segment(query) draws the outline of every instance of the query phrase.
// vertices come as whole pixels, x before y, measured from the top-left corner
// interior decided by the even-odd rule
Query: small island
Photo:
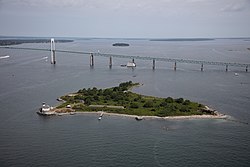
[[[101,111],[107,114],[118,114],[130,116],[143,116],[165,118],[167,117],[182,116],[186,117],[191,116],[197,116],[198,119],[202,116],[210,116],[214,117],[223,115],[218,114],[217,111],[210,109],[206,106],[186,99],[180,98],[174,99],[171,97],[163,98],[141,95],[130,91],[134,86],[140,86],[140,84],[131,81],[122,83],[115,87],[103,89],[98,89],[95,87],[86,89],[86,88],[80,90],[76,93],[66,95],[59,98],[63,103],[55,108],[55,113],[68,113],[72,114],[73,112],[78,113],[83,112],[96,112]]]
[[[125,47],[130,45],[126,43],[125,43],[116,43],[112,44],[112,46],[116,46]]]

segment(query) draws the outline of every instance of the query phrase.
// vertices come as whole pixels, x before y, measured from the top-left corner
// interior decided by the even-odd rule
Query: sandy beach
[[[104,116],[115,116],[126,117],[133,118],[140,117],[144,120],[157,119],[169,120],[186,119],[224,119],[228,118],[228,116],[223,114],[211,115],[199,115],[181,116],[169,116],[165,117],[153,116],[144,116],[130,115],[124,114],[110,113],[101,111],[95,112],[86,112],[82,111],[84,112],[79,112],[61,113],[56,114],[59,115],[68,115],[85,114],[93,114],[99,116],[102,112]]]

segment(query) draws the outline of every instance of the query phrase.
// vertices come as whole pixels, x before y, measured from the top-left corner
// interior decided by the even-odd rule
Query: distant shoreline
[[[50,43],[50,39],[2,39],[4,40],[0,40],[0,46],[18,45],[20,44],[27,43]],[[75,40],[66,40],[60,39],[62,40],[55,40],[56,43],[61,43],[72,42]]]
[[[213,38],[171,38],[167,39],[150,39],[150,41],[161,41],[165,42],[163,41],[172,42],[180,42],[191,41],[189,42],[196,41],[207,41],[216,40]]]

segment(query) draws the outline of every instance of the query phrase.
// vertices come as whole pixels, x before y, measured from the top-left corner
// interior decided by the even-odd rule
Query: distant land
[[[50,39],[2,39],[4,40],[0,40],[0,46],[15,45],[17,45],[25,43],[50,43]],[[62,39],[58,40],[55,40],[56,43],[63,43],[68,42],[72,42],[75,40],[67,40]]]
[[[150,39],[150,41],[167,41],[171,42],[171,41],[175,42],[176,41],[181,41],[179,42],[184,41],[205,41],[216,40],[213,38],[172,38],[168,39]]]

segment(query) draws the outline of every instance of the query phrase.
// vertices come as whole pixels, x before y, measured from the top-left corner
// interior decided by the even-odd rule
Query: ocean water
[[[225,67],[209,66],[204,66],[204,72],[200,71],[200,65],[177,64],[177,71],[173,71],[173,63],[156,62],[156,70],[152,71],[152,61],[135,60],[138,66],[134,69],[120,67],[120,64],[125,64],[130,60],[114,58],[112,70],[108,66],[109,59],[104,57],[95,57],[95,65],[92,70],[89,66],[89,55],[83,55],[60,53],[56,53],[57,65],[50,65],[50,52],[0,49],[0,56],[10,56],[0,60],[0,166],[149,166],[250,166],[250,130],[249,126],[250,120],[250,72],[246,73],[244,68],[238,68],[229,67],[229,71],[225,73]],[[231,116],[230,120],[201,119],[179,120],[146,120],[138,122],[131,118],[116,116],[104,116],[102,120],[98,122],[98,114],[86,114],[46,118],[38,116],[36,112],[43,101],[51,105],[57,105],[56,98],[67,93],[74,92],[82,88],[94,87],[103,88],[115,86],[121,82],[130,80],[142,83],[144,85],[133,90],[138,93],[162,97],[171,96],[175,98],[182,97],[208,105],[220,112]],[[71,43],[57,43],[55,48],[62,49],[96,52],[143,56],[176,58],[218,61],[250,63],[249,41],[242,39],[218,39],[210,41],[162,41],[136,40],[101,39],[83,40],[77,39]],[[49,44],[44,43],[40,44],[22,44],[18,47],[50,48]],[[114,42],[124,42],[129,43],[130,47],[112,47]]]

